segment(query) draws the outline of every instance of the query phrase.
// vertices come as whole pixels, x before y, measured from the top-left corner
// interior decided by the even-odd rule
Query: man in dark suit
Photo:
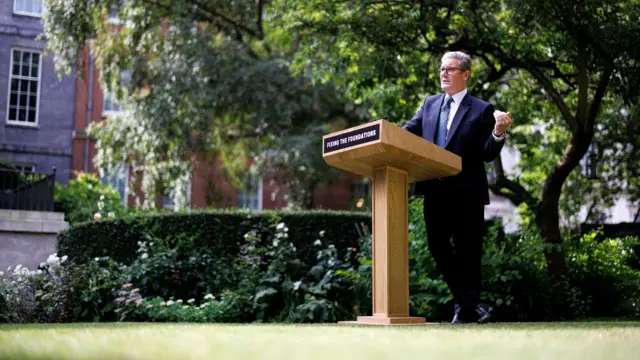
[[[506,131],[511,123],[510,114],[494,110],[491,104],[469,95],[466,86],[470,76],[471,60],[467,54],[460,52],[449,52],[442,57],[440,71],[441,87],[445,93],[427,97],[415,116],[402,128],[462,157],[462,171],[454,176],[418,182],[414,186],[414,193],[425,197],[424,206],[424,215],[429,250],[455,299],[453,323],[486,322],[491,318],[491,308],[480,300],[482,246],[484,231],[484,206],[489,204],[488,185],[484,162],[491,162],[498,156],[505,142]]]

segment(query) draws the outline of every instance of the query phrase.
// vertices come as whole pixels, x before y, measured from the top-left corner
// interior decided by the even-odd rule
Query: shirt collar
[[[456,104],[460,104],[462,100],[465,96],[467,93],[467,88],[466,88],[461,91],[453,95],[452,94],[453,100]],[[445,100],[450,96],[446,95],[445,98]]]

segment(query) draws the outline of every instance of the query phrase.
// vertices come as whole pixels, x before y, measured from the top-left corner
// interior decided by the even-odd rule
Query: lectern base
[[[339,321],[338,324],[361,325],[429,325],[424,317],[385,317],[363,316],[358,316],[356,321]]]

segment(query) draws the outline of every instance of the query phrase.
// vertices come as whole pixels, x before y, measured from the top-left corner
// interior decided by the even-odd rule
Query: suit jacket
[[[493,106],[487,102],[471,96],[467,93],[462,100],[449,129],[445,145],[445,149],[460,156],[462,161],[462,169],[460,173],[454,176],[423,181],[414,184],[414,193],[429,198],[444,198],[465,203],[476,203],[489,204],[488,183],[485,168],[485,162],[491,162],[498,156],[504,144],[504,139],[496,140],[492,134],[495,123]],[[427,97],[415,116],[402,128],[433,143],[441,109],[445,95],[440,94]]]

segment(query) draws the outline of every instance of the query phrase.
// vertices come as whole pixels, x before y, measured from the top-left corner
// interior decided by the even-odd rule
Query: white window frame
[[[28,17],[42,18],[42,14],[44,10],[44,1],[46,0],[13,0],[13,13],[17,15],[30,16]],[[19,1],[23,2],[28,1],[40,1],[41,3],[40,7],[41,11],[40,13],[39,13],[24,11],[17,10],[18,5],[17,7]]]
[[[108,90],[104,89],[103,92],[103,97],[102,116],[105,117],[121,116],[124,112],[123,107],[122,109],[122,104],[118,103],[118,102],[114,93],[108,91]],[[112,104],[117,104],[120,108],[120,110],[116,110],[106,109],[107,99],[109,96]]]
[[[102,89],[103,96],[102,103],[102,117],[110,117],[123,116],[125,112],[124,105],[118,101],[114,92],[109,91],[105,86]],[[126,70],[121,72],[121,84],[124,85],[129,83],[132,75],[130,70]],[[120,110],[116,110],[106,109],[105,107],[107,103],[107,98],[110,98],[112,104],[117,104],[120,108]]]
[[[120,166],[115,174],[107,174],[111,177],[117,176],[122,174],[124,178],[124,193],[122,197],[123,205],[126,208],[128,204],[129,184],[129,168],[124,164]],[[116,186],[106,181],[107,175],[103,168],[100,171],[100,183],[107,184],[113,186],[117,190],[118,190]]]
[[[257,208],[241,207],[241,203],[247,201],[241,201],[241,197],[245,199],[244,195],[245,189],[238,189],[236,193],[236,206],[241,209],[247,209],[259,211],[263,210],[263,177],[259,177],[256,192],[257,200]],[[249,179],[255,179],[252,175]]]
[[[17,47],[11,47],[9,54],[10,58],[9,65],[9,75],[7,87],[7,91],[6,124],[28,127],[39,127],[39,111],[42,82],[42,74],[43,52],[39,50]],[[35,78],[18,75],[14,75],[13,72],[14,60],[13,62],[14,55],[14,51],[26,52],[39,55],[38,73],[37,82],[37,90],[35,112],[35,122],[31,123],[27,121],[13,120],[9,119],[11,105],[10,101],[12,80],[17,76],[17,79],[32,80]],[[18,106],[21,100],[18,97]],[[18,109],[16,109],[16,116],[18,113]],[[28,117],[28,112],[26,116]]]

